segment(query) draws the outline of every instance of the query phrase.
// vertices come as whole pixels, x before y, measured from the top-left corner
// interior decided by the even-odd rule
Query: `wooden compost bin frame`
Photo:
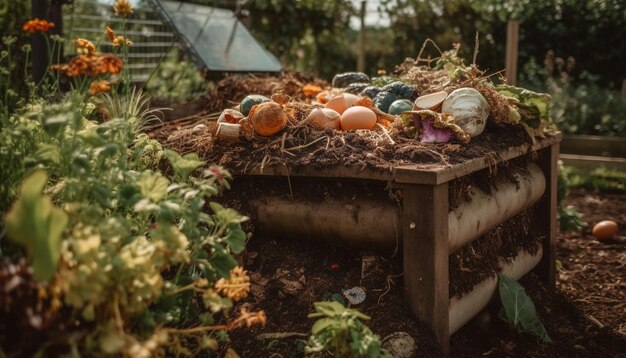
[[[538,164],[546,177],[546,190],[537,204],[536,215],[540,231],[546,234],[542,243],[543,255],[534,272],[550,287],[554,287],[556,267],[557,209],[557,163],[562,133],[554,133],[530,143],[510,148],[500,153],[498,160],[494,162],[493,158],[479,157],[454,165],[413,164],[387,168],[334,167],[322,168],[289,168],[283,165],[272,165],[254,169],[245,173],[234,171],[234,176],[264,176],[320,178],[343,180],[364,180],[390,183],[392,188],[402,190],[402,212],[400,220],[403,249],[404,294],[410,308],[415,315],[431,327],[445,355],[449,355],[449,274],[448,269],[449,253],[448,220],[449,207],[448,196],[448,183],[453,180],[506,161],[535,152]]]

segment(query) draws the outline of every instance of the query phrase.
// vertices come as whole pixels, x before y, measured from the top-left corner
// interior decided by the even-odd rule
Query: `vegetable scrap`
[[[338,158],[359,155],[364,158],[377,157],[380,162],[397,164],[421,162],[420,157],[431,157],[426,162],[448,163],[441,149],[456,151],[483,136],[486,131],[520,132],[519,139],[526,135],[524,142],[532,142],[557,130],[550,120],[550,96],[505,84],[497,84],[474,64],[466,66],[458,54],[459,46],[457,45],[434,60],[421,58],[405,60],[391,75],[385,74],[372,77],[360,72],[348,72],[335,75],[331,84],[300,74],[287,72],[275,77],[231,76],[217,84],[209,105],[209,110],[219,109],[220,113],[210,114],[198,119],[209,121],[219,117],[217,126],[207,126],[212,130],[199,132],[203,140],[194,140],[189,128],[178,126],[177,130],[185,133],[152,133],[167,146],[182,152],[194,151],[204,158],[225,165],[236,159],[241,166],[246,152],[263,152],[256,158],[263,166],[274,162],[285,163],[285,158],[294,158],[311,153],[315,155],[340,147],[349,148],[349,153],[332,155]],[[447,144],[445,148],[428,146]],[[223,141],[227,143],[212,145],[215,141]],[[351,160],[362,164],[371,161]],[[181,142],[182,138],[188,138],[187,142]]]
[[[361,287],[356,286],[349,289],[344,290],[342,291],[343,295],[349,303],[353,305],[357,305],[365,301],[366,297],[366,293],[364,289]]]

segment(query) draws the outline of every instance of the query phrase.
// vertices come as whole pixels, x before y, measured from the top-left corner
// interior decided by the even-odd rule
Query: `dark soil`
[[[356,307],[373,318],[367,323],[381,338],[398,331],[405,331],[415,338],[418,348],[417,357],[441,356],[429,330],[414,319],[403,299],[401,259],[397,256],[381,256],[374,252],[330,246],[316,242],[304,241],[295,237],[278,239],[258,231],[250,242],[246,260],[252,281],[252,298],[243,304],[266,311],[269,324],[264,328],[235,332],[232,336],[233,345],[243,357],[266,357],[276,353],[282,356],[302,356],[303,343],[307,338],[314,320],[307,318],[307,314],[313,311],[313,302],[340,296],[342,290],[356,286],[362,286],[367,294],[366,301]],[[588,235],[566,233],[560,235],[558,256],[562,266],[559,271],[559,281],[556,290],[547,289],[535,275],[529,274],[520,281],[535,304],[538,314],[553,342],[543,344],[533,337],[515,330],[498,318],[499,303],[495,299],[486,310],[451,337],[451,356],[467,357],[626,357],[626,336],[622,333],[626,323],[623,275],[626,246],[622,243],[598,243]],[[623,229],[626,222],[626,194],[600,195],[576,191],[565,202],[576,206],[590,223],[609,218],[618,222]],[[288,333],[289,338],[273,339],[258,335],[266,333]],[[363,268],[363,261],[373,260],[374,264]]]
[[[612,220],[618,223],[623,238],[626,232],[626,194],[600,194],[579,190],[570,192],[563,205],[572,205],[583,214],[583,219],[586,223],[581,233],[571,232],[563,233],[558,243],[557,257],[562,267],[559,274],[558,286],[565,294],[569,298],[577,304],[585,314],[592,317],[602,324],[611,327],[626,336],[626,243],[618,240],[606,242],[598,242],[591,234],[591,228],[600,221],[607,220]]]

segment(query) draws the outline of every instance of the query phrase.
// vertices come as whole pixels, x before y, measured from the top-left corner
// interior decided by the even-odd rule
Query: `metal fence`
[[[126,36],[134,43],[129,49],[129,54],[127,66],[134,82],[145,82],[161,61],[170,56],[176,56],[176,51],[171,51],[177,46],[177,41],[173,32],[161,21],[159,16],[147,5],[136,7],[130,17],[126,19]],[[72,39],[81,37],[96,43],[101,39],[101,51],[113,51],[111,45],[102,38],[105,29],[108,25],[117,33],[121,33],[123,20],[114,15],[111,4],[93,0],[80,0],[65,8],[63,20],[65,29],[65,37]]]

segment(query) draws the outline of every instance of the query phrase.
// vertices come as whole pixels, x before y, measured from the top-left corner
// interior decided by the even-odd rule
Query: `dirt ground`
[[[590,226],[600,220],[609,219],[615,220],[623,230],[626,226],[626,194],[599,194],[573,190],[565,201],[565,205],[574,205],[584,216],[589,225],[581,234],[568,232],[559,235],[558,244],[559,276],[556,292],[549,290],[531,273],[520,281],[535,304],[538,314],[553,342],[541,343],[533,337],[517,331],[498,318],[499,303],[495,300],[485,311],[451,337],[451,356],[460,357],[626,357],[626,285],[625,281],[626,244],[617,242],[601,243],[594,240],[590,233]],[[356,286],[364,287],[367,295],[365,302],[355,307],[373,318],[366,323],[382,338],[399,331],[407,332],[415,339],[417,346],[416,357],[435,357],[441,355],[429,330],[413,318],[402,297],[401,261],[399,257],[379,256],[375,253],[302,241],[292,238],[275,238],[258,232],[250,242],[246,262],[252,281],[252,298],[242,304],[267,311],[268,323],[265,328],[237,332],[232,335],[232,345],[242,357],[297,357],[303,355],[303,347],[313,322],[306,315],[313,311],[313,302],[339,296],[342,290]],[[373,260],[374,264],[363,270],[362,259]],[[278,340],[276,333],[282,334]]]

